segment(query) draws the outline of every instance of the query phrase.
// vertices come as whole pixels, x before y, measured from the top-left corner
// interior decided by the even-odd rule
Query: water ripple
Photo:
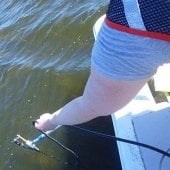
[[[1,5],[0,12],[0,64],[4,64],[19,65],[23,66],[28,65],[32,67],[57,67],[57,63],[59,64],[60,68],[64,68],[67,64],[74,66],[70,68],[74,68],[76,64],[74,57],[76,56],[87,57],[87,55],[81,56],[81,50],[83,54],[88,52],[90,57],[90,50],[93,39],[91,29],[94,22],[92,16],[95,16],[98,12],[98,10],[104,9],[105,4],[101,0],[92,2],[90,1],[75,0],[65,1],[59,0],[55,1],[51,0],[40,0],[20,1],[12,0],[7,3],[3,1]],[[84,62],[81,58],[79,61]],[[84,59],[85,63],[88,62]],[[68,64],[71,62],[73,64]],[[63,64],[63,67],[60,65]]]
[[[24,152],[25,156],[23,158],[23,152],[12,145],[9,147],[10,140],[19,132],[32,136],[34,131],[31,131],[31,122],[30,117],[36,118],[38,113],[45,111],[50,111],[54,110],[82,92],[82,89],[88,76],[88,69],[90,65],[90,56],[92,45],[94,40],[92,32],[93,25],[97,18],[105,12],[107,1],[99,0],[25,0],[0,0],[0,121],[1,119],[0,128],[1,139],[0,142],[0,152],[2,156],[0,160],[0,169],[3,170],[11,169],[16,170],[29,169],[36,170],[41,168],[43,161],[43,168],[52,170],[63,169],[58,163],[56,164],[52,161],[43,159],[36,155]],[[57,152],[54,153],[58,154],[64,159],[62,155]]]

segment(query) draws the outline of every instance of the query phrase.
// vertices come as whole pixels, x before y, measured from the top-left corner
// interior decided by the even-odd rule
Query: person
[[[157,68],[162,64],[170,62],[170,21],[169,16],[170,6],[170,2],[165,0],[164,1],[156,0],[131,0],[127,1],[123,0],[110,0],[106,14],[106,16],[93,47],[91,59],[91,71],[82,96],[76,98],[71,101],[60,109],[53,113],[45,113],[40,116],[35,125],[36,128],[45,131],[52,130],[58,125],[71,125],[80,124],[91,120],[97,117],[109,115],[125,106],[129,102],[130,102],[137,93],[144,85],[148,80],[152,76],[156,73]]]

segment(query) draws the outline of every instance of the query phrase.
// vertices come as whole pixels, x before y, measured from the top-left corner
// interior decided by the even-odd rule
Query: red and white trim
[[[128,33],[137,35],[146,37],[158,39],[170,42],[170,35],[165,34],[156,32],[141,30],[133,28],[128,28],[130,27],[125,26],[115,23],[114,22],[109,20],[106,17],[105,19],[105,23],[111,28],[121,31]]]

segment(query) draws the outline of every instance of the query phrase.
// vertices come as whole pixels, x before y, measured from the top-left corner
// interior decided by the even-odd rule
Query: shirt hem
[[[104,22],[107,23],[105,24],[111,28],[124,32],[137,35],[146,37],[153,38],[166,41],[170,42],[170,35],[165,34],[156,32],[148,31],[140,30],[132,28],[125,26],[115,23],[114,22],[109,20],[110,19],[105,18]]]

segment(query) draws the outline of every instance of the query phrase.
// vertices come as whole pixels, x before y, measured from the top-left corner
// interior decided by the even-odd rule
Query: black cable
[[[49,135],[44,132],[45,131],[39,130],[42,134],[43,134],[49,139],[61,147],[65,150],[72,154],[76,159],[76,167],[80,162],[80,160],[78,155],[72,150],[65,146],[56,139],[55,139]]]
[[[40,150],[39,151],[34,149],[29,148],[25,146],[21,146],[24,147],[22,148],[29,149],[43,155],[49,158],[52,158],[56,160],[54,161],[57,161],[61,164],[73,167],[76,166],[77,166],[77,161],[76,164],[70,163],[72,162],[66,162],[65,160],[65,162],[58,158],[52,155],[47,153]]]
[[[44,152],[31,147],[29,147],[22,142],[21,142],[15,138],[10,142],[14,143],[20,147],[25,148],[23,149],[28,149],[34,151],[47,157],[52,158],[60,162],[61,162],[61,160],[57,158],[52,155],[48,154]],[[63,162],[61,163],[66,164],[73,166],[72,164]]]
[[[95,135],[96,136],[105,138],[110,139],[114,139],[114,140],[122,142],[131,144],[143,147],[154,151],[158,153],[162,154],[162,157],[159,164],[159,170],[161,170],[163,161],[165,157],[166,156],[170,158],[170,152],[169,154],[170,149],[169,149],[166,151],[160,149],[156,147],[143,143],[138,142],[131,140],[126,139],[117,137],[112,135],[105,134],[100,132],[89,130],[78,126],[74,126],[73,124],[73,126],[65,125],[65,126],[79,130],[87,134]],[[80,164],[80,160],[78,156],[75,152],[70,149],[66,147],[58,141],[50,136],[44,132],[40,130],[38,130],[42,133],[48,138],[59,145],[64,149],[71,153],[76,157],[77,161],[77,166],[78,164],[79,162]]]
[[[165,158],[165,155],[162,155],[162,156],[159,163],[159,170],[162,170],[162,166],[164,158]],[[168,153],[170,152],[170,148],[165,152],[169,152]]]
[[[154,151],[164,155],[165,156],[170,157],[170,153],[167,152],[156,147],[154,147],[150,145],[134,141],[125,139],[123,138],[116,137],[112,135],[105,134],[100,132],[93,131],[86,129],[83,128],[78,126],[67,126],[69,127],[80,130],[86,133],[87,134],[91,134],[97,136],[106,138],[111,139],[112,139],[122,142],[131,144],[139,146],[146,148],[147,148]]]
[[[61,147],[65,150],[69,152],[79,161],[79,158],[77,154],[72,150],[65,146],[56,139],[55,139],[43,131],[39,129],[37,129],[39,132],[43,134],[49,139]],[[35,123],[37,123],[37,121],[35,120],[33,120],[32,123],[35,128]]]

